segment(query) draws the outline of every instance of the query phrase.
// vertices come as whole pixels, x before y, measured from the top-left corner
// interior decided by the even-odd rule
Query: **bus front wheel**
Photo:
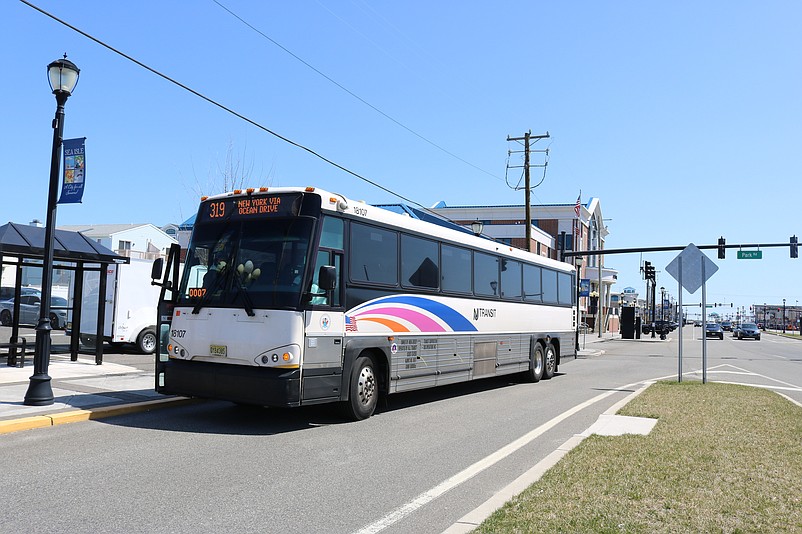
[[[343,406],[345,415],[350,419],[356,421],[369,418],[374,412],[377,404],[378,396],[378,383],[373,360],[367,356],[361,356],[356,359],[352,368],[349,386],[349,397]]]
[[[547,343],[545,350],[545,356],[543,378],[546,379],[551,379],[554,375],[556,371],[557,365],[557,360],[556,351],[554,347],[551,343]]]

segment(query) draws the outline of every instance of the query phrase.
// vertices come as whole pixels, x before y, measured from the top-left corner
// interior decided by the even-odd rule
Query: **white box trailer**
[[[153,353],[157,345],[156,327],[157,309],[160,288],[151,284],[151,274],[152,260],[131,259],[129,264],[110,264],[106,271],[106,300],[103,337],[105,341],[115,344],[134,343],[140,352],[147,354]],[[86,280],[82,301],[80,330],[82,343],[93,346],[97,330],[97,273],[86,273],[95,275],[94,281]]]

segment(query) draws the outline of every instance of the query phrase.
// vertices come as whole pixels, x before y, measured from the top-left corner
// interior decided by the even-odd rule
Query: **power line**
[[[421,204],[387,188],[343,166],[305,146],[279,134],[263,125],[212,99],[176,80],[162,73],[91,35],[48,12],[42,9],[26,0],[19,0],[23,3],[65,26],[154,74],[187,91],[215,106],[235,116],[289,144],[307,152],[325,162],[355,177],[396,197],[429,211],[429,209]]]
[[[367,101],[309,63],[305,60],[257,28],[226,6],[217,0],[211,0],[218,6],[252,30],[319,75],[360,102],[367,106],[395,124],[402,128],[434,147],[448,155],[473,168],[496,179],[501,178],[475,165],[453,153],[410,128]]]

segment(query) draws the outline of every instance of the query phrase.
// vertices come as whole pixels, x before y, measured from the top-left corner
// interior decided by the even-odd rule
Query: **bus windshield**
[[[178,305],[193,306],[193,314],[205,307],[244,308],[251,316],[253,309],[297,308],[301,305],[302,287],[310,242],[312,238],[315,219],[311,217],[223,220],[196,223],[188,252],[178,298]]]

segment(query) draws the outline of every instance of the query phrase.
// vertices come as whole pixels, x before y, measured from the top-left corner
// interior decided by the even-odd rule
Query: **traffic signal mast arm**
[[[565,251],[564,258],[619,254],[647,252],[682,251],[688,246],[686,244],[681,246],[648,247],[621,249],[584,250],[580,251]],[[789,242],[781,243],[757,244],[725,244],[724,247],[730,249],[735,248],[739,249],[744,248],[755,248],[759,249],[764,248],[789,247],[793,258],[795,241],[793,241],[796,236],[793,236]],[[712,245],[696,245],[700,250],[720,249],[717,243]]]

